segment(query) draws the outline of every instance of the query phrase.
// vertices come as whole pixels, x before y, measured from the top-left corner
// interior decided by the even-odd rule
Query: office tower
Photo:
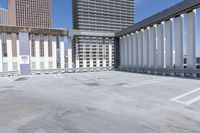
[[[134,15],[134,0],[73,0],[73,28],[76,29],[82,30],[103,31],[109,31],[114,32],[133,25]]]
[[[51,28],[51,0],[8,0],[8,11],[9,21],[9,25],[18,26],[28,27],[39,28]],[[30,35],[29,37],[31,44],[31,55],[29,56],[35,57],[36,50],[36,46],[35,41],[36,39],[34,35]],[[17,49],[16,45],[17,35],[13,33],[13,34],[10,35],[11,38],[13,43],[12,52],[13,57],[17,56]],[[39,39],[40,44],[39,49],[39,53],[42,58],[44,55],[44,36],[40,35],[38,39]],[[51,36],[48,36],[48,41],[51,42]],[[49,47],[49,52],[51,52],[51,47],[50,49],[51,44],[47,47]]]
[[[8,25],[8,10],[3,8],[0,8],[0,25],[4,25],[4,26]],[[6,39],[6,34],[4,33],[2,33],[0,37],[1,37],[2,41],[2,51],[0,51],[0,54],[2,54],[2,56],[7,56],[7,52]]]
[[[79,30],[83,30],[99,32],[113,32],[113,33],[129,26],[132,26],[134,21],[134,4],[135,0],[72,0],[73,10],[73,28]],[[92,66],[95,67],[99,67],[106,66],[107,68],[108,64],[109,44],[111,44],[113,48],[112,53],[113,51],[113,63],[111,64],[114,64],[114,38],[99,37],[81,36],[77,36],[74,40],[74,61],[76,62],[76,66],[79,67],[86,67],[90,66],[90,60],[93,60]],[[99,63],[99,59],[100,61],[100,66]]]
[[[8,4],[9,20],[9,25],[24,26],[32,27],[45,28],[50,28],[51,26],[51,0],[8,0]]]
[[[0,25],[8,25],[8,10],[4,9],[5,8],[0,8]]]

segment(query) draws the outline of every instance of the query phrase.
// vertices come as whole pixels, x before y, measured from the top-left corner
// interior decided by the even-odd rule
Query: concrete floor
[[[197,96],[200,96],[200,81],[198,80],[176,78],[155,76],[121,72],[96,72],[92,73],[75,73],[60,75],[47,75],[20,77],[0,78],[0,133],[200,133],[200,102]],[[182,95],[186,93],[190,95]]]

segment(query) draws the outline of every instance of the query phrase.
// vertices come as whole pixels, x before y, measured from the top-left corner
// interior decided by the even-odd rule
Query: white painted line
[[[147,81],[138,82],[131,84],[122,86],[128,88],[141,86],[154,83],[165,81],[170,79],[162,78],[157,78],[159,79],[145,80]]]
[[[174,99],[170,99],[171,101],[182,104],[187,105],[187,103],[179,100]]]
[[[186,102],[187,105],[190,105],[199,101],[200,100],[200,96],[196,97]]]
[[[183,94],[171,99],[171,100],[175,100],[180,99],[184,97],[189,95],[198,91],[200,91],[200,88],[196,88],[198,89],[195,89],[186,93]]]
[[[63,79],[64,77],[60,74],[53,74],[54,78],[59,79]]]
[[[194,98],[184,102],[179,99],[181,99],[194,93],[200,91],[200,88],[195,89],[193,90],[178,96],[171,99],[170,100],[172,101],[186,105],[188,105],[188,106],[199,101],[200,101],[200,96],[198,96]]]
[[[53,74],[53,77],[57,79],[58,79],[58,78],[56,74]]]
[[[125,81],[131,78],[133,78],[131,79],[135,78],[133,79],[143,77],[145,78],[147,76],[141,75],[139,76],[135,76],[124,78]],[[118,80],[118,79],[117,78],[117,80]],[[120,79],[120,81],[121,81],[121,80]]]

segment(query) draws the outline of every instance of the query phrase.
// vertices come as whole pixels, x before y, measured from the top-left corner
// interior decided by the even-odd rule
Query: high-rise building
[[[4,25],[4,26],[8,25],[8,10],[3,8],[0,8],[0,25]],[[2,41],[2,51],[0,51],[0,54],[2,54],[2,56],[7,56],[7,52],[6,39],[6,34],[4,33],[2,33],[0,37],[1,37]]]
[[[0,8],[0,25],[8,25],[8,10],[3,8]]]
[[[45,28],[50,28],[51,26],[51,0],[8,0],[8,4],[9,20],[9,25],[24,26],[32,27]]]
[[[134,8],[135,0],[72,0],[73,12],[73,28],[79,30],[95,31],[104,32],[113,32],[113,33],[129,26],[132,26],[134,22]],[[76,66],[79,67],[87,67],[92,65],[94,67],[105,67],[109,66],[108,60],[109,56],[109,45],[112,45],[113,65],[115,60],[114,53],[114,38],[101,37],[81,36],[77,36],[74,40],[74,49],[73,53],[75,58],[74,57],[74,62],[76,62]],[[94,61],[91,64],[90,60]]]
[[[133,25],[134,17],[134,0],[73,0],[73,27],[74,29],[98,31],[109,31],[114,32]]]
[[[51,28],[51,0],[8,0],[8,11],[9,25],[18,26],[30,27],[37,28]],[[12,56],[15,57],[17,56],[17,43],[16,45],[17,35],[14,33],[10,34],[12,35],[7,35],[7,39],[9,36],[12,40]],[[43,56],[44,56],[44,36],[40,35],[39,37],[40,45],[40,55]],[[30,35],[31,47],[31,51],[34,51],[35,49],[35,37],[34,35]],[[35,56],[35,52],[32,52],[31,55],[32,56],[34,57]],[[48,38],[49,42],[51,39],[50,35]],[[49,52],[51,52],[51,50],[49,47]],[[49,46],[50,47],[51,43]]]

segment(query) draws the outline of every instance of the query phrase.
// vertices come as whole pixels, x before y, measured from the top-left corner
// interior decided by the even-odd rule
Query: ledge
[[[10,26],[0,26],[0,32],[3,33],[16,33],[23,32],[27,32],[31,34],[35,34],[38,35],[36,34],[40,35],[38,34],[47,35],[55,35],[68,36],[68,30],[62,29],[55,29],[39,28],[24,27]]]

